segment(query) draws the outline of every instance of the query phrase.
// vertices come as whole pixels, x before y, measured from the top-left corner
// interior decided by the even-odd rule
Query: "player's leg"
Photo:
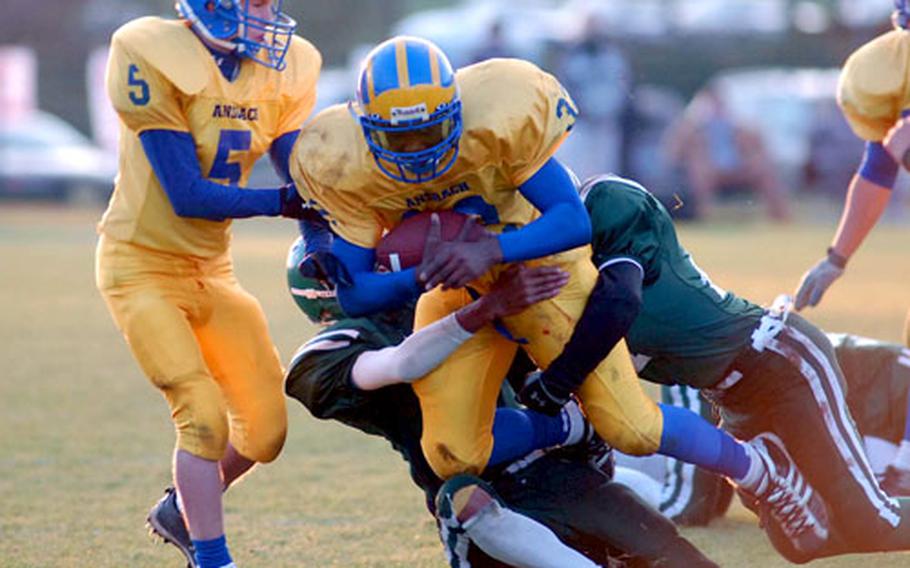
[[[736,441],[691,412],[667,406],[658,407],[642,390],[624,342],[620,342],[594,369],[578,391],[587,416],[602,438],[622,452],[633,455],[646,455],[658,452],[693,462],[751,485],[760,481],[763,471],[761,464],[749,447]],[[519,315],[507,318],[506,323],[512,333],[526,341],[525,349],[539,366],[546,367],[563,349],[571,336],[573,343],[584,338],[577,335],[576,325],[581,317],[598,277],[597,272],[588,260],[574,259],[571,252],[555,258],[571,275],[571,281],[556,298],[533,305]],[[589,325],[583,318],[580,325]]]
[[[126,338],[135,358],[151,381],[162,393],[168,402],[177,434],[176,452],[186,458],[175,462],[175,481],[185,497],[183,511],[194,535],[220,534],[221,516],[220,481],[216,464],[223,455],[228,440],[227,409],[219,387],[210,375],[188,320],[195,308],[195,281],[175,276],[188,267],[179,265],[179,258],[137,250],[130,246],[102,239],[99,245],[98,284],[116,323]],[[178,546],[193,561],[190,543],[182,542]],[[161,534],[175,543],[176,534]],[[163,529],[150,518],[150,522],[156,530]],[[166,496],[167,505],[176,501]]]
[[[437,496],[437,516],[439,520],[440,534],[450,566],[463,566],[467,559],[468,540],[490,556],[509,565],[539,568],[596,568],[596,564],[580,553],[562,543],[549,528],[529,517],[519,514],[504,505],[491,486],[479,478],[471,475],[457,475],[442,485]]]
[[[258,300],[242,289],[231,274],[216,274],[204,281],[205,289],[198,292],[207,296],[211,309],[194,329],[209,369],[221,388],[228,406],[230,422],[230,445],[222,461],[221,467],[226,487],[254,463],[268,463],[277,457],[284,443],[287,427],[286,407],[283,389],[283,373],[278,354],[271,341],[265,317]]]
[[[910,523],[901,521],[907,513],[897,501],[888,497],[880,488],[863,453],[859,436],[846,405],[841,374],[829,342],[821,332],[797,316],[791,315],[786,328],[765,347],[769,353],[754,354],[754,361],[737,363],[743,368],[743,377],[737,385],[720,395],[724,423],[738,435],[746,437],[771,429],[778,435],[806,478],[828,505],[831,530],[828,544],[813,557],[849,552],[910,549]]]
[[[680,535],[672,523],[657,511],[640,500],[632,490],[613,482],[585,464],[571,459],[553,459],[545,457],[525,468],[496,479],[495,484],[499,494],[512,509],[546,524],[565,542],[586,553],[601,564],[609,565],[601,555],[607,549],[630,561],[630,565],[640,565],[677,567],[716,566]],[[573,491],[564,491],[565,487],[571,487]]]
[[[665,464],[665,474],[659,507],[661,512],[678,524],[692,526],[705,526],[713,519],[724,514],[732,499],[733,490],[726,478],[675,458],[667,458]],[[702,398],[698,390],[681,385],[661,387],[663,403],[687,409],[698,414],[706,421],[715,422],[712,405]]]
[[[445,480],[459,473],[479,474],[485,467],[493,449],[492,430],[496,403],[501,385],[518,347],[491,328],[483,328],[461,346],[439,367],[412,385],[420,403],[423,420],[422,446],[428,462],[436,474]],[[472,301],[466,290],[443,291],[438,288],[423,295],[418,302],[415,318],[415,328],[420,329],[442,318]]]
[[[638,455],[654,453],[659,448],[663,420],[659,408],[642,390],[624,341],[619,343],[588,377],[578,391],[587,417],[603,439],[625,454]],[[589,260],[573,251],[550,258],[570,273],[570,280],[557,297],[534,305],[520,314],[505,319],[505,323],[511,333],[525,342],[523,348],[539,367],[545,368],[560,354],[571,336],[597,280],[597,272]]]

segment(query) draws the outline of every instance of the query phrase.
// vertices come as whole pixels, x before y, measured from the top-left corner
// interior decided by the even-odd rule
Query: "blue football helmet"
[[[268,5],[265,11],[257,5],[251,6],[252,0],[177,0],[176,8],[180,16],[190,22],[194,30],[203,38],[215,47],[250,59],[271,68],[281,71],[286,67],[285,57],[297,25],[296,21],[280,10],[284,0],[273,0],[259,3]],[[263,17],[264,12],[269,16]]]
[[[357,92],[357,105],[349,107],[361,124],[366,141],[377,165],[383,173],[395,180],[410,183],[420,183],[435,179],[450,169],[457,158],[459,141],[462,131],[461,101],[452,66],[443,52],[434,44],[421,38],[401,36],[382,42],[367,55],[361,67]]]
[[[895,8],[892,16],[892,20],[896,28],[906,29],[910,28],[910,0],[894,0]]]

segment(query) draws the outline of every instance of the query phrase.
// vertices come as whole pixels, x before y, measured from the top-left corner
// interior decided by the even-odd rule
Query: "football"
[[[431,215],[434,211],[423,211],[405,219],[396,227],[384,235],[376,249],[376,270],[381,271],[400,271],[417,265],[421,263],[426,239],[429,231]],[[442,240],[454,240],[462,229],[464,224],[470,217],[466,214],[450,210],[435,211],[439,215]],[[477,240],[485,234],[484,227],[476,223],[467,236],[467,241]]]

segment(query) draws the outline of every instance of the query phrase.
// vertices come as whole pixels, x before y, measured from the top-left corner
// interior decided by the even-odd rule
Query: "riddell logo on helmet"
[[[396,124],[400,122],[405,122],[419,119],[420,120],[426,120],[430,117],[425,103],[420,103],[420,104],[408,107],[391,107],[391,120],[392,124]]]

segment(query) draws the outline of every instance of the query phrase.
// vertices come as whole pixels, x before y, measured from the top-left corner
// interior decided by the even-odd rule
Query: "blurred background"
[[[348,99],[353,91],[358,63],[370,46],[396,33],[420,35],[436,41],[459,67],[493,56],[515,56],[531,59],[559,77],[582,109],[578,127],[559,154],[581,177],[609,171],[636,178],[664,200],[680,219],[710,218],[716,208],[730,204],[746,213],[787,221],[804,198],[838,204],[861,155],[861,142],[852,135],[834,103],[838,69],[852,49],[890,27],[891,0],[335,0],[288,1],[284,8],[300,22],[299,32],[321,49],[326,63],[320,84],[319,107]],[[0,27],[0,199],[37,199],[104,204],[115,172],[116,124],[102,87],[109,34],[126,21],[145,14],[174,15],[173,1],[159,0],[6,0]],[[251,185],[270,183],[271,167],[258,168]],[[899,216],[904,200],[900,197],[891,204]]]

